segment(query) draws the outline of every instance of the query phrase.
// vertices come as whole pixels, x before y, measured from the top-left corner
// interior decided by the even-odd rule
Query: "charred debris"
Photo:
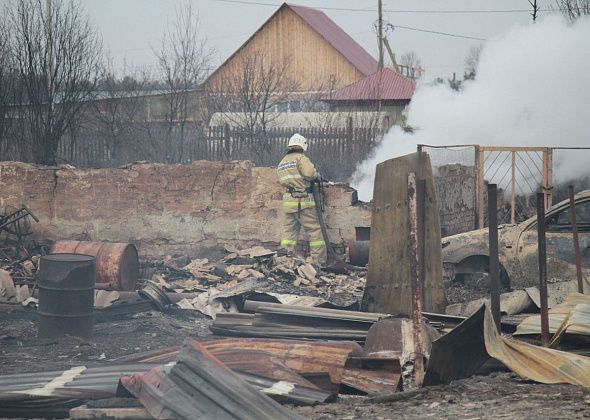
[[[564,383],[590,388],[590,359],[587,354],[590,330],[589,286],[581,276],[568,282],[547,284],[545,225],[538,222],[538,285],[501,294],[496,219],[489,217],[489,295],[474,301],[447,305],[442,264],[440,230],[429,156],[421,152],[381,163],[377,168],[368,266],[360,267],[348,263],[321,269],[302,257],[286,254],[275,247],[222,245],[202,250],[196,258],[169,256],[158,260],[141,258],[133,244],[67,240],[44,245],[29,240],[31,222],[39,221],[26,206],[0,216],[0,232],[4,233],[0,254],[0,318],[4,325],[27,318],[30,347],[36,339],[44,345],[77,336],[77,349],[93,340],[94,333],[142,319],[147,326],[152,313],[189,321],[176,328],[186,337],[169,346],[154,339],[146,352],[130,343],[128,349],[91,359],[70,357],[61,369],[45,369],[33,360],[25,369],[0,376],[0,417],[136,418],[177,419],[188,418],[301,419],[298,407],[325,404],[353,395],[369,396],[367,401],[380,404],[414,398],[477,374],[511,370],[518,377],[545,384]],[[0,335],[5,344],[23,339],[7,328]],[[495,186],[489,185],[489,214],[496,214]],[[351,245],[352,261],[360,249],[368,246],[368,237]],[[538,220],[544,220],[543,197],[539,198]],[[208,331],[195,328],[200,322]]]

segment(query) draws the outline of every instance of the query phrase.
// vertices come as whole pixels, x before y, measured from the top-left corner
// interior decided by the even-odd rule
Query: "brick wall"
[[[257,168],[247,161],[226,162],[198,161],[186,165],[140,164],[114,169],[85,169],[45,167],[17,162],[0,162],[0,208],[25,204],[39,217],[41,223],[33,224],[35,236],[52,240],[85,238],[136,243],[141,255],[158,257],[175,252],[193,252],[199,248],[220,243],[277,243],[281,235],[281,203],[282,193],[273,168]],[[326,188],[326,218],[331,241],[336,243],[354,238],[354,226],[370,226],[370,207],[356,203],[356,191],[338,186]]]

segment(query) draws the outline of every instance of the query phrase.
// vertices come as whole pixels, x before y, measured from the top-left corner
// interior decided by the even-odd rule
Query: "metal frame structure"
[[[543,194],[545,211],[553,205],[553,156],[555,150],[590,150],[590,147],[535,147],[513,146],[486,146],[474,144],[452,145],[441,146],[420,144],[417,149],[422,152],[424,148],[439,149],[468,148],[472,147],[474,151],[474,161],[476,181],[475,190],[475,196],[476,228],[482,228],[486,226],[486,206],[485,201],[486,183],[493,183],[510,192],[510,216],[509,223],[519,223],[525,215],[518,215],[518,194],[527,195],[534,195],[539,190],[536,184],[540,185],[540,190]]]

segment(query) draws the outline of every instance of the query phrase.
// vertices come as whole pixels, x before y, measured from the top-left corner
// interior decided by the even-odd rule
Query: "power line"
[[[393,13],[405,13],[428,14],[484,14],[488,13],[492,14],[513,13],[530,13],[531,9],[524,9],[482,10],[399,10],[383,9],[384,12]],[[211,0],[218,2],[231,3],[249,5],[254,5],[278,7],[279,4],[255,1],[239,0]],[[349,8],[327,7],[312,7],[321,10],[328,10],[352,12],[377,12],[377,9],[365,8]],[[550,9],[538,9],[539,12],[555,12],[563,10],[558,8]]]
[[[466,39],[482,41],[488,41],[484,38],[465,35],[449,33],[440,31],[436,31],[427,29],[419,28],[397,25],[390,24],[392,27],[402,29],[414,31],[419,32],[428,33],[450,37]],[[214,1],[230,3],[234,3],[254,5],[258,5],[271,6],[276,7],[276,4],[257,2],[253,2],[242,0],[212,0]],[[330,8],[330,10],[346,10],[344,9]],[[359,9],[353,9],[358,11]]]
[[[429,30],[425,29],[409,27],[405,26],[394,25],[392,24],[393,27],[396,28],[404,29],[413,31],[429,33],[446,36],[473,40],[483,41],[487,41],[487,39],[485,38],[476,37],[464,35],[454,34],[445,32]]]

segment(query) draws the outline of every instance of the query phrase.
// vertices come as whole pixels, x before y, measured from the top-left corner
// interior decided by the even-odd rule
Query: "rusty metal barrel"
[[[60,337],[66,335],[85,337],[91,337],[93,328],[93,319],[95,272],[95,260],[94,256],[66,253],[60,254],[49,254],[41,257],[38,286],[39,286],[39,298],[38,311],[40,318],[38,336],[42,338]]]
[[[133,244],[125,243],[83,241],[63,240],[55,242],[51,250],[52,253],[73,253],[90,255],[96,257],[96,278],[97,288],[101,285],[115,290],[126,291],[134,291],[139,274],[139,260],[137,250]]]

